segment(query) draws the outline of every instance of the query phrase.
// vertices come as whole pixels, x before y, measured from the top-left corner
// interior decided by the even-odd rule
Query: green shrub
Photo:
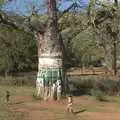
[[[86,78],[78,77],[71,77],[69,80],[69,85],[71,92],[75,92],[73,94],[77,95],[88,94],[91,88],[92,89],[93,88],[94,80],[90,77],[84,77]]]
[[[91,89],[91,95],[95,97],[97,99],[95,100],[102,101],[106,101],[105,95],[103,91],[99,90],[97,90]]]
[[[103,91],[105,93],[103,94],[110,95],[117,95],[120,91],[120,81],[118,79],[114,78],[99,76],[76,76],[72,77],[72,75],[69,79],[69,84],[70,90],[76,94],[77,92],[77,95],[86,94],[91,94],[91,89]]]
[[[105,94],[110,95],[117,95],[115,94],[119,93],[120,85],[120,81],[118,80],[113,79],[115,80],[110,79],[106,79],[104,78],[99,80],[98,79],[95,83],[94,81],[93,89],[98,89],[105,92]]]

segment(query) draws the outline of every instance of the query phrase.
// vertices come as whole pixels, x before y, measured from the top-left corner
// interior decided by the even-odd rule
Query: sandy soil
[[[22,117],[21,120],[24,120],[120,120],[120,103],[102,102],[97,101],[90,97],[89,96],[73,97],[73,102],[74,114],[66,112],[66,100],[62,100],[61,102],[53,101],[45,101],[35,100],[30,96],[14,96],[13,99],[12,104],[9,105],[10,111],[10,115],[14,117],[15,117],[15,114],[17,114],[19,116],[23,114],[23,119]],[[85,108],[85,112],[81,110]],[[12,117],[11,118],[11,120],[13,120]],[[12,115],[13,113],[14,115]],[[20,119],[16,119],[19,120]]]

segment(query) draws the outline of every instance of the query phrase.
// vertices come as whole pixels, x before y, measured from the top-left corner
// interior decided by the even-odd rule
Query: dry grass
[[[14,86],[0,86],[0,120],[22,120],[22,119],[24,115],[23,113],[19,112],[20,113],[16,112],[12,112],[13,109],[11,105],[14,104],[16,104],[17,107],[17,103],[18,104],[23,102],[17,102],[19,101],[15,100],[15,96],[20,96],[20,95],[24,96],[22,95],[28,96],[32,96],[32,95],[35,90],[35,88],[26,86],[22,87]],[[8,103],[6,103],[6,93],[7,89],[9,91],[11,96],[10,97],[10,102]]]

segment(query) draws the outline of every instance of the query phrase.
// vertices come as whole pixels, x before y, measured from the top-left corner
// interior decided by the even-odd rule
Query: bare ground
[[[97,101],[91,97],[89,96],[73,97],[73,104],[74,114],[66,112],[66,100],[62,100],[61,102],[53,101],[45,101],[35,100],[30,96],[14,96],[12,99],[12,101],[10,105],[9,103],[10,114],[11,118],[10,120],[120,120],[120,103],[116,102],[101,102]],[[24,117],[20,119],[12,119],[15,115],[16,112],[16,114],[20,115],[23,113],[24,113],[23,115]],[[120,99],[119,96],[118,98]],[[14,115],[11,114],[13,114],[14,112]]]

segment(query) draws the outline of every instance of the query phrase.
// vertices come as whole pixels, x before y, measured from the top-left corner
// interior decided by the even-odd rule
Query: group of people
[[[40,80],[39,78],[38,84],[37,88],[38,86],[38,91],[41,96],[42,96],[44,100],[53,99],[51,100],[56,100],[60,101],[62,94],[62,81],[59,79],[55,81],[51,82],[52,81],[40,81]],[[73,112],[73,108],[72,107],[73,103],[72,96],[70,95],[68,96],[67,97],[67,111],[69,112]]]
[[[53,96],[52,96],[55,100],[57,97],[57,100],[60,100],[61,99],[62,89],[61,80],[57,80],[56,82],[53,82],[52,87],[52,92]]]
[[[46,100],[50,98],[53,99],[55,99],[60,100],[62,92],[62,87],[61,80],[59,79],[55,81],[45,81],[44,79],[40,79],[38,78],[36,82],[37,92],[37,96],[40,96]]]

